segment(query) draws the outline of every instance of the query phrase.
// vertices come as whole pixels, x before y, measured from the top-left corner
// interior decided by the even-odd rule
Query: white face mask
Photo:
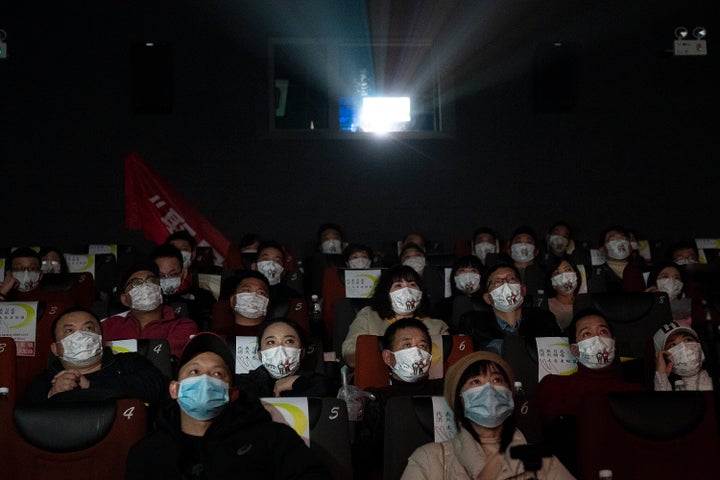
[[[283,271],[283,267],[279,263],[269,260],[262,261],[257,261],[257,270],[261,273],[267,278],[270,285],[276,285],[280,283],[281,279],[281,275]]]
[[[234,308],[235,312],[244,317],[254,319],[262,317],[266,315],[269,302],[269,298],[254,292],[242,292],[235,295],[236,302]]]
[[[565,252],[567,249],[569,243],[568,239],[562,236],[558,235],[550,235],[548,239],[548,244],[550,248],[554,251],[559,252]]]
[[[664,278],[656,280],[658,290],[662,291],[668,294],[670,300],[674,300],[679,297],[684,285],[683,282],[673,278]]]
[[[163,294],[167,295],[171,295],[177,293],[181,284],[181,277],[170,277],[168,278],[160,278],[160,286]]]
[[[506,313],[517,310],[522,304],[524,299],[521,293],[522,289],[521,284],[514,284],[504,283],[490,292],[490,295],[493,301],[493,308]]]
[[[432,355],[428,352],[417,347],[412,347],[400,350],[393,352],[396,362],[395,366],[391,367],[394,374],[401,380],[405,382],[411,383],[419,381],[425,378],[429,375],[429,370],[431,365]]]
[[[559,274],[552,277],[551,280],[552,287],[557,291],[566,294],[573,294],[577,285],[577,276],[575,272],[565,272],[560,274]]]
[[[600,369],[608,366],[613,362],[615,355],[615,340],[607,337],[596,336],[578,342],[577,345],[579,351],[578,360],[584,366],[591,369]]]
[[[341,253],[342,249],[341,245],[341,241],[337,239],[330,239],[322,242],[321,245],[321,249],[322,253],[327,254],[337,254]]]
[[[131,299],[130,304],[131,308],[143,311],[152,311],[158,308],[162,302],[162,293],[160,285],[152,284],[147,282],[132,288],[128,293]]]
[[[301,349],[292,347],[278,346],[260,352],[262,364],[272,377],[278,379],[286,377],[296,372],[300,365]]]
[[[615,239],[607,242],[605,246],[609,257],[616,260],[622,260],[626,258],[630,255],[630,244],[628,240],[622,239]]]
[[[90,331],[77,330],[60,341],[63,349],[63,355],[60,359],[79,367],[84,367],[95,364],[102,356],[102,336]]]
[[[364,257],[356,257],[348,260],[347,264],[349,268],[360,269],[365,269],[370,268],[371,264],[371,259]]]
[[[39,284],[40,272],[21,271],[19,272],[11,272],[11,274],[18,282],[17,289],[21,292],[28,292],[36,288]]]
[[[480,260],[484,261],[488,253],[496,253],[496,246],[494,243],[486,242],[481,242],[474,245],[474,253]]]
[[[393,291],[389,294],[393,311],[398,314],[408,314],[414,312],[420,305],[423,294],[419,289],[405,287],[398,290]]]
[[[461,291],[466,294],[470,294],[474,293],[478,291],[480,287],[481,276],[477,273],[471,272],[457,274],[454,278],[455,284],[457,288]]]
[[[672,357],[673,365],[672,372],[683,377],[693,376],[699,372],[705,359],[700,343],[696,342],[683,342],[676,345],[668,350]]]
[[[534,259],[535,255],[535,245],[527,243],[517,243],[511,245],[511,257],[514,261],[519,262],[528,262]]]
[[[180,252],[183,260],[183,266],[184,268],[188,268],[191,266],[192,262],[191,258],[192,256],[192,252],[184,250]]]
[[[402,263],[403,265],[408,266],[412,268],[421,276],[426,265],[426,261],[425,257],[421,256],[412,256],[414,257],[409,257],[405,259]]]

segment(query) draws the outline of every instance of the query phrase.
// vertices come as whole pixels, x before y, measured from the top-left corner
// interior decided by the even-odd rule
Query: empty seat
[[[4,472],[3,478],[12,478],[68,480],[87,479],[124,479],[126,457],[129,448],[146,434],[148,417],[145,406],[142,401],[134,399],[124,399],[95,402],[69,403],[50,402],[33,405],[17,405],[14,415],[16,428],[2,432],[2,438],[8,440],[0,451],[0,458],[11,458],[9,469]]]
[[[578,443],[578,462],[581,478],[597,478],[599,469],[611,469],[616,478],[717,478],[717,454],[720,450],[720,438],[718,434],[717,413],[712,392],[628,392],[588,396],[583,403],[577,419]]]

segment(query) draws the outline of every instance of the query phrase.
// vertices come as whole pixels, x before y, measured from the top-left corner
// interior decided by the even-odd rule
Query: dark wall
[[[317,225],[330,219],[343,225],[351,239],[376,244],[414,229],[447,244],[470,235],[476,226],[491,225],[505,235],[524,222],[543,230],[560,217],[577,227],[577,237],[594,239],[606,223],[627,223],[647,238],[720,237],[719,204],[714,199],[719,169],[713,163],[718,61],[710,41],[706,58],[670,56],[675,26],[705,25],[711,38],[718,28],[712,2],[665,1],[648,3],[652,9],[622,1],[516,1],[458,2],[434,40],[447,61],[443,67],[454,86],[456,132],[450,139],[330,139],[317,133],[306,138],[278,139],[267,132],[267,37],[281,35],[356,36],[367,29],[366,2],[300,2],[267,2],[118,2],[0,5],[0,27],[8,32],[9,59],[0,61],[0,155],[5,187],[0,195],[3,225],[0,245],[56,243],[67,247],[90,242],[141,242],[141,234],[124,230],[123,159],[135,150],[232,241],[251,230],[301,247],[312,240]],[[146,39],[170,44],[173,56],[172,113],[148,115],[131,110],[130,46]],[[559,40],[570,52],[561,58],[559,74],[541,48]],[[536,94],[559,95],[562,111],[543,111]]]

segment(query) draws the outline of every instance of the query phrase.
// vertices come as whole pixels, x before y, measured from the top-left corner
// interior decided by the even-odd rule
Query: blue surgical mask
[[[228,383],[216,378],[211,377],[207,375],[201,375],[186,378],[179,382],[178,396],[177,400],[180,407],[184,413],[197,420],[204,421],[210,420],[218,416],[229,401],[229,387]]]
[[[478,387],[472,388],[461,393],[462,398],[464,403],[465,415],[469,420],[478,425],[488,428],[494,428],[500,425],[509,417],[514,413],[514,402],[511,390],[502,386],[496,386],[488,382]]]

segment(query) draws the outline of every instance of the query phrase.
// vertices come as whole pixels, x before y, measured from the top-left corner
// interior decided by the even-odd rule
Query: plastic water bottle
[[[527,415],[529,407],[527,397],[525,392],[523,386],[522,382],[518,381],[514,381],[515,402],[518,408],[518,412],[522,415]]]
[[[312,318],[314,322],[321,322],[321,305],[317,294],[313,294],[311,297],[311,306]]]

